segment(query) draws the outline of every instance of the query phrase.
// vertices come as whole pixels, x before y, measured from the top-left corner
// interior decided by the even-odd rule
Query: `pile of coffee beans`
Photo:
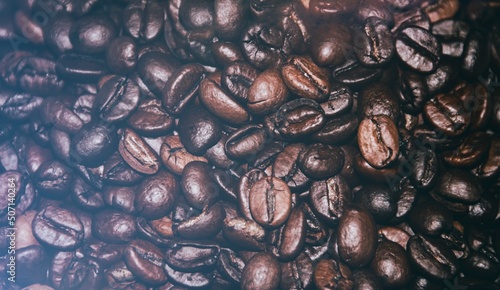
[[[59,290],[126,289],[240,289],[244,290],[305,289],[375,290],[379,289],[436,290],[449,289],[500,290],[500,4],[493,0],[47,0],[0,0],[0,289]]]

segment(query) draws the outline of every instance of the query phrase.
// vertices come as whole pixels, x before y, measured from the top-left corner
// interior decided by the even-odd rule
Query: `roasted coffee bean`
[[[103,169],[103,179],[110,184],[115,185],[131,185],[136,184],[144,177],[136,171],[131,168],[123,159],[118,152],[117,152],[112,155],[104,162]]]
[[[140,98],[140,93],[139,88],[133,80],[123,77],[115,76],[106,81],[96,97],[96,100],[94,106],[94,112],[103,120],[109,123],[121,121],[127,118],[138,106]]]
[[[461,57],[464,51],[464,45],[470,29],[468,24],[464,22],[449,19],[447,20],[443,20],[433,24],[432,29],[432,34],[438,38],[441,42],[442,46],[442,51],[443,55],[454,57]]]
[[[242,47],[243,53],[247,61],[259,69],[264,70],[270,67],[278,65],[281,61],[281,54],[280,49],[283,45],[284,41],[284,33],[278,26],[261,23],[256,23],[248,26],[242,34]]]
[[[138,49],[137,45],[132,38],[125,36],[119,36],[112,41],[109,45],[106,51],[106,63],[112,72],[116,74],[125,74],[132,71],[136,67],[138,58]]]
[[[0,92],[0,116],[8,120],[17,121],[23,121],[29,119],[33,115],[35,111],[42,107],[43,103],[43,99],[41,97],[37,96],[27,93],[17,93],[13,91],[7,90],[4,91]]]
[[[314,268],[311,260],[306,254],[302,253],[295,260],[285,263],[281,264],[281,270],[280,289],[301,289],[308,288],[312,285],[313,281],[313,274]]]
[[[118,150],[123,159],[134,169],[141,173],[152,175],[159,171],[160,163],[159,156],[153,150],[138,134],[133,131],[129,129],[123,130],[121,138],[118,144]]]
[[[194,155],[188,152],[185,148],[180,139],[178,135],[172,135],[165,138],[163,143],[161,146],[161,151],[160,153],[163,163],[169,170],[178,175],[181,175],[185,166],[189,163],[193,161],[208,162],[204,157]]]
[[[356,37],[356,42],[354,45],[354,51],[359,61],[364,65],[371,67],[376,67],[386,65],[391,59],[395,50],[392,35],[387,24],[382,19],[375,17],[371,17],[367,19],[363,28]]]
[[[305,214],[301,208],[294,208],[292,211],[286,223],[282,228],[275,230],[272,234],[271,242],[272,246],[272,252],[277,256],[280,261],[290,261],[298,257],[302,250],[305,244],[307,228]]]
[[[170,116],[162,106],[161,101],[157,99],[148,99],[141,102],[138,107],[137,111],[128,118],[127,123],[129,126],[141,135],[147,137],[154,137],[163,135],[170,131],[174,124],[174,120],[172,116]]]
[[[410,72],[404,72],[400,77],[400,85],[397,89],[397,95],[400,101],[405,112],[412,114],[417,114],[421,112],[423,108],[429,97],[429,88],[426,81],[424,77],[419,74]]]
[[[271,254],[265,252],[261,252],[252,257],[246,264],[244,269],[242,273],[241,281],[241,285],[242,289],[248,290],[253,289],[276,289],[279,285],[281,274],[281,266],[277,259]]]
[[[221,124],[218,118],[217,118],[201,106],[194,105],[185,110],[179,118],[178,128],[180,139],[188,152],[197,155],[202,155],[220,139],[222,132]],[[203,131],[203,135],[199,133]]]
[[[82,126],[82,128],[72,139],[70,156],[75,163],[90,166],[94,166],[102,164],[105,160],[104,159],[108,156],[115,150],[116,150],[119,137],[114,126],[110,124],[96,122],[92,122]]]
[[[283,80],[289,89],[295,94],[301,97],[309,98],[318,101],[324,100],[329,92],[330,88],[328,72],[326,70],[319,67],[308,57],[293,57],[286,62],[281,69],[281,73],[283,77]]]
[[[246,62],[242,61],[237,61],[230,64],[226,67],[222,73],[221,78],[221,86],[225,89],[237,100],[243,102],[247,102],[249,95],[249,89],[257,77],[259,73],[256,69]]]
[[[84,236],[83,224],[77,216],[70,211],[56,206],[47,206],[37,213],[32,223],[33,231],[34,236],[43,244],[60,250],[73,250],[81,246]]]
[[[55,199],[61,199],[67,195],[68,195],[71,189],[73,178],[71,169],[62,163],[56,160],[48,160],[41,165],[34,174],[34,185],[44,197]]]
[[[489,178],[497,175],[500,170],[500,165],[499,161],[500,153],[500,139],[493,137],[489,151],[485,161],[477,167],[473,169],[473,174],[481,178]]]
[[[408,242],[407,251],[408,249],[409,258],[415,268],[419,271],[433,278],[440,279],[449,279],[455,275],[458,269],[458,262],[453,253],[442,241],[433,239],[420,235],[414,235]]]
[[[338,243],[339,256],[347,264],[354,267],[361,267],[368,264],[372,259],[375,254],[377,243],[377,235],[375,223],[372,216],[368,211],[357,205],[353,205],[345,210],[339,222],[337,239]]]
[[[74,21],[72,17],[67,13],[58,13],[50,18],[47,22],[45,26],[43,26],[43,31],[45,43],[48,47],[50,49],[56,53],[61,54],[69,51],[73,49],[73,46],[70,40],[69,35],[70,29]]]
[[[179,223],[175,223],[172,228],[174,234],[185,238],[192,239],[198,239],[209,238],[214,236],[219,233],[222,227],[222,224],[225,218],[225,212],[220,202],[213,205],[204,209],[201,214],[185,220]]]
[[[439,165],[437,157],[433,150],[417,150],[413,151],[409,157],[413,166],[413,170],[411,176],[410,174],[410,179],[413,185],[417,188],[430,188],[435,182],[439,172]]]
[[[371,264],[372,271],[382,280],[382,284],[392,288],[401,287],[409,282],[412,276],[412,271],[410,263],[407,257],[405,249],[401,246],[391,241],[383,241],[378,244],[376,252]]]
[[[220,247],[216,244],[201,241],[199,242],[195,242],[184,240],[172,240],[167,246],[167,250],[165,256],[165,262],[169,264],[172,267],[180,271],[190,271],[205,270],[208,268],[213,267],[218,260],[221,253]]]
[[[143,240],[137,240],[137,239],[130,242],[125,249],[123,254],[125,262],[131,272],[141,280],[149,284],[158,285],[164,284],[168,279],[162,268],[164,257],[164,255],[161,250],[154,245]]]
[[[174,72],[165,85],[162,96],[162,101],[165,108],[169,113],[176,115],[182,112],[195,96],[198,91],[200,84],[205,79],[205,70],[200,64],[188,64],[181,67],[175,72]]]
[[[369,118],[373,116],[382,115],[388,116],[390,118],[395,122],[397,122],[400,116],[399,109],[399,105],[394,93],[390,87],[381,83],[375,83],[365,88],[361,93],[361,102],[360,111],[362,116]]]
[[[214,276],[214,272],[184,272],[178,271],[172,268],[166,263],[164,263],[163,268],[164,272],[168,275],[168,280],[176,284],[186,287],[180,289],[193,288],[205,288],[209,286],[213,283]]]
[[[352,57],[346,60],[343,64],[337,67],[333,71],[333,78],[338,82],[342,84],[351,86],[356,87],[360,87],[367,84],[371,83],[381,78],[382,74],[382,70],[375,68],[369,68],[362,65],[358,62],[356,58]]]
[[[68,133],[75,134],[82,128],[83,124],[82,120],[72,111],[70,107],[65,104],[63,98],[57,98],[49,97],[44,100],[41,105],[40,110],[40,117],[42,122],[46,124],[53,125],[57,129]]]
[[[256,154],[264,148],[266,142],[268,137],[265,131],[262,127],[254,125],[248,125],[242,127],[231,134],[227,140],[224,147],[226,153],[229,158],[239,160],[244,160],[249,161],[254,158]]]
[[[317,102],[309,99],[299,98],[282,105],[276,113],[276,125],[280,133],[289,138],[296,138],[303,137],[311,133],[318,131],[325,124],[324,112]]]
[[[194,207],[201,210],[206,206],[214,203],[219,195],[219,189],[209,173],[210,169],[209,164],[199,161],[194,161],[187,164],[184,168],[180,183],[183,194],[189,204]]]
[[[287,100],[289,92],[279,72],[275,69],[269,69],[256,76],[248,89],[247,106],[251,113],[260,115],[264,115],[275,111]],[[239,94],[246,94],[243,92]]]
[[[311,55],[314,62],[321,66],[325,66],[329,65],[336,66],[342,64],[346,58],[346,52],[350,51],[352,48],[350,44],[352,37],[351,33],[347,27],[343,25],[336,24],[334,25],[324,25],[315,29],[311,36]],[[325,31],[329,31],[332,33],[325,33]]]
[[[354,97],[352,91],[346,86],[338,84],[335,84],[331,86],[328,98],[326,101],[319,103],[324,112],[326,117],[337,117],[351,109],[353,102]]]
[[[486,70],[489,62],[490,52],[489,38],[481,32],[476,30],[469,33],[468,39],[465,44],[461,65],[463,74],[467,77],[473,79],[477,78],[480,75]]]
[[[253,184],[250,190],[249,205],[252,216],[254,220],[264,227],[271,228],[275,228],[283,224],[291,213],[292,199],[290,190],[286,183],[280,179],[273,177],[259,179],[255,184]]]
[[[170,55],[157,51],[151,51],[140,56],[137,65],[137,71],[140,78],[147,88],[157,97],[161,96],[168,80],[180,65],[178,61]]]
[[[299,168],[308,176],[314,179],[323,179],[331,177],[340,172],[341,168],[343,167],[344,157],[342,150],[336,147],[319,143],[315,143],[306,147],[299,155],[298,162]]]
[[[120,244],[126,243],[132,240],[136,234],[136,227],[135,218],[131,215],[116,210],[106,209],[93,215],[92,227],[92,231],[95,237],[105,242]]]
[[[443,158],[445,162],[453,166],[458,167],[470,167],[476,164],[485,157],[489,148],[490,143],[489,141],[491,136],[486,133],[482,132],[477,132],[471,134],[465,138],[460,146],[453,151],[447,151],[443,153]]]
[[[60,252],[55,255],[49,269],[49,279],[56,288],[67,289],[73,289],[98,288],[102,287],[103,268],[93,258],[84,257],[82,253],[78,251],[74,251],[72,252]]]
[[[436,187],[436,191],[446,199],[453,201],[467,204],[471,204],[477,202],[481,197],[483,190],[482,186],[476,178],[471,174],[465,171],[454,169],[453,170],[449,170],[442,173],[437,181]]]
[[[144,180],[138,187],[138,191],[135,197],[135,208],[138,214],[149,219],[156,219],[166,215],[167,213],[171,211],[180,192],[180,187],[178,182],[172,174],[164,171],[161,171],[156,174]]]
[[[396,126],[392,120],[388,116],[382,115],[378,115],[370,118],[366,118],[360,122],[358,130],[358,144],[361,154],[368,163],[374,167],[379,168],[387,167],[397,159],[399,152],[399,137]]]
[[[107,15],[102,14],[100,15],[89,15],[81,18],[74,22],[70,30],[69,34],[71,42],[76,50],[84,54],[94,54],[103,52],[108,47],[110,43],[117,35],[117,29],[114,23]]]
[[[222,120],[235,125],[242,125],[246,123],[250,120],[250,114],[237,102],[233,98],[223,91],[221,87],[216,83],[208,78],[200,82],[200,99],[201,101],[209,111]]]
[[[63,54],[57,59],[55,68],[58,74],[59,74],[65,79],[78,82],[94,82],[108,73],[108,69],[105,62],[98,58],[81,54]]]
[[[322,129],[317,132],[313,134],[312,138],[316,141],[327,144],[342,144],[351,139],[355,135],[356,135],[359,123],[358,119],[354,115],[345,115],[335,118],[333,118],[326,122]]]
[[[406,27],[399,32],[396,38],[396,52],[403,63],[413,70],[423,73],[428,73],[433,71],[437,68],[442,52],[441,43],[428,31],[419,27],[413,26],[415,27]]]
[[[56,73],[56,65],[54,61],[50,59],[39,57],[26,53],[20,52],[6,55],[2,60],[3,68],[0,73],[5,83],[13,87],[19,87],[29,93],[40,95],[47,95],[59,92],[64,88],[65,83]]]
[[[223,232],[224,236],[228,241],[233,243],[236,247],[252,251],[258,251],[264,249],[264,244],[266,232],[265,232],[264,228],[254,221],[240,217],[235,218],[231,219],[225,218],[223,226]]]
[[[397,205],[398,197],[397,192],[390,189],[389,187],[381,185],[371,185],[367,186],[363,186],[363,188],[356,192],[354,196],[354,201],[361,205],[369,211],[372,215],[375,220],[382,222],[392,219],[395,215],[397,211]]]
[[[449,94],[439,94],[425,104],[424,109],[425,116],[429,121],[437,130],[442,131],[448,136],[452,136],[452,137],[460,135],[466,130],[470,123],[470,112],[466,110],[462,101],[457,96]]]
[[[133,1],[124,9],[123,16],[123,24],[125,31],[134,38],[145,42],[149,42],[155,39],[161,34],[163,27],[163,22],[164,15],[162,6],[156,1],[142,2],[144,1]]]
[[[340,176],[336,176],[323,181],[316,181],[311,184],[310,194],[312,209],[317,213],[319,217],[329,222],[336,222],[341,218],[345,210],[351,202],[352,198],[350,189],[344,178]]]
[[[353,285],[352,277],[352,273],[348,267],[344,264],[338,261],[331,259],[323,259],[315,266],[314,273],[314,283],[317,288],[322,290],[325,289],[352,289]]]

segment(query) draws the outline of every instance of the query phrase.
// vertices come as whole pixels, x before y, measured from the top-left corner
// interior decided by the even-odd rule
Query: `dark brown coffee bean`
[[[394,123],[390,118],[384,115],[379,115],[368,119],[369,118],[364,119],[360,124],[358,130],[358,144],[361,154],[368,163],[374,167],[378,168],[382,168],[387,166],[396,160],[399,154],[399,136],[396,125]]]
[[[352,289],[353,285],[352,277],[352,273],[348,267],[344,264],[338,261],[331,259],[321,259],[314,269],[314,283],[317,288],[322,290],[331,289]]]
[[[283,224],[291,213],[292,202],[290,189],[283,180],[273,177],[259,179],[255,184],[252,185],[250,192],[250,201],[249,205],[252,216],[254,220],[264,227],[273,228]]]
[[[315,63],[321,66],[325,66],[329,65],[336,66],[343,63],[346,57],[346,53],[352,49],[350,45],[352,37],[351,33],[346,26],[337,24],[322,25],[314,30],[311,36],[311,55]],[[329,31],[332,33],[325,33],[325,31]]]
[[[328,73],[326,70],[319,67],[308,57],[293,57],[281,68],[281,73],[283,77],[283,80],[289,89],[295,94],[301,97],[309,98],[317,101],[321,101],[325,99],[330,90],[330,86],[328,77]]]
[[[248,89],[248,94],[247,107],[253,114],[264,115],[275,111],[288,99],[288,90],[279,72],[275,69],[270,69],[263,72],[256,77]]]
[[[118,149],[122,157],[131,167],[139,172],[150,175],[154,174],[159,171],[160,163],[159,157],[154,151],[139,135],[130,129],[127,128],[123,131],[121,139],[118,145]]]
[[[106,209],[100,212],[99,212],[93,216],[92,225],[92,231],[95,237],[105,242],[121,244],[131,241],[136,236],[136,224],[134,216],[117,211],[117,210]]]
[[[141,240],[136,239],[131,241],[124,250],[124,260],[131,272],[141,280],[149,284],[155,285],[159,285],[163,284],[168,280],[162,268],[164,257],[164,255],[161,250],[151,243]]]
[[[389,241],[383,241],[378,244],[376,252],[371,264],[371,269],[382,281],[383,285],[393,288],[402,287],[408,283],[412,276],[412,269],[405,250],[404,248],[396,243]]]
[[[171,211],[180,193],[180,187],[178,181],[172,174],[165,171],[161,171],[156,174],[146,179],[138,186],[135,201],[135,208],[138,214],[149,219],[156,219],[161,217]]]
[[[84,236],[84,229],[81,220],[74,214],[70,211],[56,206],[47,206],[37,213],[32,223],[33,235],[43,244],[56,249],[69,251],[78,248],[82,244]]]
[[[189,163],[193,161],[207,162],[207,159],[203,157],[194,155],[188,152],[185,148],[180,139],[178,135],[172,135],[165,138],[161,147],[161,151],[160,153],[163,164],[172,172],[178,175],[181,175],[183,171],[185,166]]]
[[[471,134],[464,139],[462,143],[459,147],[452,151],[447,151],[443,153],[443,158],[445,162],[453,166],[458,167],[469,167],[474,165],[481,161],[486,155],[490,144],[489,139],[490,141],[491,136],[486,133],[482,132],[477,132]]]
[[[226,67],[222,73],[221,80],[221,86],[225,89],[236,99],[241,102],[247,102],[249,95],[249,89],[259,74],[258,70],[246,62],[242,61],[237,61],[230,64]]]
[[[249,161],[254,158],[256,154],[264,148],[266,142],[268,137],[265,130],[259,126],[255,125],[248,125],[240,128],[232,133],[227,140],[224,147],[225,151],[229,158],[242,160]]]
[[[359,206],[353,206],[345,210],[339,222],[338,233],[337,237],[339,254],[340,257],[344,262],[353,267],[361,267],[368,264],[372,259],[375,254],[377,243],[377,232],[374,220],[370,213]]]
[[[312,261],[307,254],[301,253],[295,260],[285,263],[281,264],[282,274],[281,273],[280,288],[283,289],[291,289],[295,290],[302,289],[306,289],[310,287],[313,283],[313,275],[314,267]]]
[[[436,69],[440,59],[442,50],[440,42],[428,31],[419,27],[414,26],[405,28],[400,31],[396,39],[396,51],[400,59],[410,68],[419,72],[426,73],[432,72]]]
[[[172,75],[166,83],[163,91],[162,100],[163,104],[168,112],[175,115],[180,114],[195,96],[201,83],[205,77],[205,71],[202,65],[196,64],[188,64],[181,67],[174,73]]]
[[[482,194],[483,190],[482,186],[476,178],[471,174],[465,171],[454,169],[453,170],[449,170],[442,173],[436,184],[436,191],[443,196],[443,197],[452,201],[469,204],[477,202],[480,198]]]
[[[342,216],[347,207],[351,203],[352,197],[351,191],[347,183],[344,178],[338,175],[339,176],[332,177],[324,181],[316,181],[311,184],[310,195],[312,208],[319,217],[329,222],[337,222]]]
[[[325,117],[336,117],[351,109],[353,102],[354,96],[351,90],[346,86],[338,84],[335,84],[331,86],[328,98],[326,101],[319,103],[325,113]]]
[[[178,128],[180,139],[188,152],[197,155],[201,155],[205,153],[207,149],[215,145],[220,138],[222,133],[221,123],[217,118],[201,106],[194,105],[186,109],[180,117],[179,120]],[[203,135],[199,133],[203,131]]]
[[[458,269],[458,262],[450,248],[447,247],[442,241],[424,237],[421,235],[415,235],[408,241],[408,252],[410,260],[415,267],[419,271],[431,277],[438,279],[449,279],[455,275]]]
[[[156,99],[148,99],[141,102],[138,107],[138,110],[134,113],[128,118],[127,123],[130,127],[143,136],[148,137],[154,137],[164,135],[169,131],[170,131],[174,124],[174,119],[163,108],[160,100]]]
[[[174,224],[172,229],[175,235],[178,235],[184,238],[191,239],[198,239],[209,238],[214,236],[219,233],[222,227],[223,222],[225,218],[225,213],[220,202],[213,205],[204,209],[200,215],[190,218],[182,222]]]
[[[245,267],[242,273],[241,282],[241,287],[243,290],[260,289],[264,290],[265,289],[271,290],[276,289],[279,285],[281,274],[281,268],[280,264],[276,258],[270,253],[263,252],[258,254],[253,257],[247,262]]]
[[[462,101],[456,95],[450,94],[440,94],[427,102],[424,107],[424,115],[426,118],[437,130],[442,131],[448,136],[454,137],[462,134],[470,125],[470,112],[466,110]]]
[[[200,100],[207,108],[211,112],[218,117],[225,121],[235,125],[242,125],[248,122],[250,118],[249,113],[229,95],[223,91],[219,85],[213,81],[207,78],[200,83]]]
[[[310,99],[299,98],[282,105],[276,114],[276,120],[275,122],[279,132],[284,136],[291,138],[299,138],[315,132],[321,129],[325,122],[324,113],[318,103]]]
[[[344,160],[343,152],[339,148],[319,143],[315,143],[306,147],[300,154],[297,162],[302,172],[311,178],[316,179],[323,179],[331,177],[340,172],[343,166]]]
[[[200,161],[194,161],[187,164],[184,168],[180,184],[187,202],[192,206],[200,210],[209,205],[215,202],[219,195],[219,189],[216,184],[212,179],[210,175],[210,168],[208,164]]]
[[[264,244],[266,233],[263,227],[262,227],[257,223],[255,221],[246,219],[241,217],[231,218],[233,219],[226,218],[224,221],[223,228],[223,232],[224,236],[227,240],[235,245],[239,248],[252,251],[260,251],[264,249]]]
[[[400,111],[398,101],[392,89],[388,86],[382,83],[375,83],[365,88],[361,93],[361,104],[360,109],[361,115],[367,118],[374,116],[381,115],[385,115],[391,118],[395,122],[399,121]]]
[[[359,32],[355,39],[354,50],[358,60],[364,65],[372,67],[378,67],[387,64],[391,59],[394,54],[395,49],[392,35],[386,22],[377,17],[371,17],[366,20],[363,30]]]

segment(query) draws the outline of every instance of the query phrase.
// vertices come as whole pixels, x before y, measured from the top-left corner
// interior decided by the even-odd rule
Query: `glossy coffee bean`
[[[116,210],[106,209],[93,215],[92,228],[92,232],[96,238],[109,243],[123,244],[132,240],[136,234],[136,225],[135,218],[131,215]]]
[[[138,134],[133,131],[129,129],[123,130],[121,138],[118,144],[118,150],[123,159],[134,169],[141,173],[151,175],[156,173],[159,169],[161,164],[160,163],[159,157],[154,151]]]
[[[140,93],[139,88],[134,81],[125,77],[121,77],[115,76],[104,83],[103,87],[100,90],[96,97],[96,101],[94,105],[94,111],[103,121],[110,123],[124,120],[137,108],[140,98]]]
[[[201,106],[191,106],[180,115],[178,127],[180,139],[188,152],[197,155],[202,155],[220,139],[222,132],[221,124],[218,118],[217,118]],[[202,134],[199,132],[205,132]]]
[[[255,78],[248,89],[247,107],[253,114],[264,115],[275,111],[287,100],[289,92],[286,85],[280,74],[280,72],[274,69],[270,69],[263,72],[256,77]]]
[[[200,82],[200,99],[201,101],[209,111],[222,120],[235,125],[242,125],[246,123],[250,120],[250,115],[245,109],[229,95],[223,91],[221,87],[213,81],[207,78]]]
[[[281,266],[277,259],[273,255],[268,253],[263,252],[256,255],[249,260],[246,264],[244,269],[242,273],[241,281],[241,285],[242,289],[248,290],[253,289],[269,289],[269,290],[277,288],[279,285],[279,279],[275,279],[281,276]]]
[[[189,163],[193,161],[207,162],[207,159],[203,157],[194,155],[188,152],[182,143],[178,135],[174,135],[170,136],[167,136],[161,146],[160,155],[163,163],[169,170],[177,175],[181,175],[185,166]]]
[[[311,184],[310,193],[312,208],[319,217],[329,222],[337,222],[343,215],[348,206],[352,200],[352,196],[350,188],[344,178],[338,175],[323,181],[316,181]]]
[[[450,20],[443,20],[433,24],[432,29],[432,34],[436,36],[440,40],[442,44],[442,49],[443,55],[446,55],[454,57],[461,57],[464,51],[465,42],[470,30],[469,26],[467,23],[460,21]]]
[[[325,117],[337,117],[347,111],[351,109],[353,103],[354,95],[352,91],[346,86],[338,84],[333,84],[331,86],[328,98],[326,101],[319,103],[325,113]]]
[[[126,264],[132,273],[133,273],[141,280],[149,284],[158,285],[164,284],[167,280],[167,278],[162,268],[164,257],[164,255],[162,251],[154,245],[143,240],[132,240],[127,246],[124,251],[124,259]]]
[[[165,171],[161,171],[156,174],[146,179],[138,186],[135,201],[135,208],[139,215],[149,219],[156,219],[165,215],[170,211],[171,211],[180,192],[179,184],[175,177],[171,174]]]
[[[389,220],[394,217],[397,211],[397,192],[393,191],[389,187],[382,185],[369,185],[364,187],[355,193],[354,201],[359,204],[366,208],[372,215],[374,219],[381,222]]]
[[[188,64],[179,68],[169,79],[165,85],[162,96],[162,101],[165,108],[169,113],[176,115],[182,112],[195,96],[201,83],[205,77],[205,70],[200,64]]]
[[[174,224],[172,228],[175,235],[190,239],[198,239],[209,238],[214,236],[222,230],[222,225],[225,218],[225,212],[220,202],[213,205],[204,209],[201,214],[187,219],[181,222]]]
[[[346,52],[352,49],[349,44],[352,38],[350,31],[345,25],[324,25],[317,29],[315,29],[311,36],[311,55],[315,63],[316,63],[320,66],[325,66],[329,65],[336,66],[344,62]],[[331,33],[325,33],[325,31],[331,31]]]
[[[290,190],[286,183],[279,179],[274,177],[267,177],[259,180],[254,184],[252,186],[250,190],[249,205],[252,216],[254,220],[264,227],[270,228],[274,228],[284,223],[290,214],[292,205],[291,194]]]
[[[149,42],[155,39],[161,34],[163,27],[163,20],[164,16],[163,9],[157,1],[151,1],[146,3],[141,1],[133,1],[124,9],[123,16],[123,25],[126,32],[134,38],[144,42]]]
[[[73,23],[69,33],[71,42],[76,50],[84,54],[94,54],[102,52],[108,47],[110,43],[118,34],[116,26],[108,16],[104,15],[90,15],[81,18]]]
[[[82,82],[94,82],[108,73],[108,69],[105,62],[98,58],[82,54],[69,54],[64,54],[59,57],[56,62],[56,69],[57,73],[61,75],[65,79],[73,81]]]
[[[424,109],[425,116],[429,121],[437,130],[442,131],[449,136],[457,136],[461,134],[466,130],[470,123],[470,112],[466,110],[461,100],[457,96],[449,94],[439,94],[425,104]],[[452,116],[451,118],[447,116]]]
[[[375,83],[362,90],[361,95],[361,102],[360,111],[361,115],[368,118],[372,116],[385,115],[391,118],[394,122],[398,121],[400,115],[399,110],[399,105],[395,95],[392,89],[388,86],[381,83]]]
[[[432,72],[437,68],[442,52],[441,43],[428,31],[419,27],[408,27],[401,30],[397,36],[396,41],[396,51],[402,62],[410,68],[419,72],[426,73]]]
[[[102,164],[107,156],[108,157],[113,150],[116,150],[119,137],[116,132],[116,127],[110,124],[97,122],[92,122],[83,126],[81,130],[73,137],[71,144],[71,149],[70,156],[76,163],[90,166],[94,166]]]
[[[371,263],[371,269],[382,281],[383,285],[393,288],[401,287],[409,282],[412,276],[412,269],[405,250],[403,247],[393,242],[388,241],[384,241],[379,243],[374,257]]]
[[[77,248],[82,244],[84,236],[83,225],[80,219],[74,214],[71,211],[54,206],[47,206],[37,213],[32,223],[33,234],[42,244],[61,250],[72,250]]]
[[[361,154],[368,163],[374,167],[379,168],[385,167],[395,161],[399,153],[399,138],[396,125],[394,123],[390,118],[384,115],[378,115],[371,118],[366,118],[362,121],[360,123],[358,130],[358,144]]]
[[[325,124],[324,112],[317,102],[309,99],[299,98],[282,105],[276,113],[276,126],[281,134],[289,138],[295,138],[302,137],[319,130]]]
[[[339,148],[319,143],[315,143],[306,147],[300,154],[298,160],[299,168],[309,177],[315,179],[323,179],[331,177],[340,172],[344,162],[344,157],[343,153]]]
[[[71,190],[71,187],[73,178],[71,169],[62,163],[56,160],[48,160],[41,165],[34,174],[34,178],[35,180],[34,185],[44,197],[55,199],[61,199],[65,196],[68,195]]]
[[[428,276],[438,279],[451,279],[458,269],[458,262],[453,253],[442,241],[429,238],[419,235],[414,235],[409,241],[407,251],[408,249],[409,258],[415,268]]]
[[[209,173],[210,169],[209,165],[203,162],[198,161],[194,161],[187,164],[184,168],[180,182],[182,191],[187,202],[192,206],[200,210],[209,205],[215,202],[219,195],[219,189]]]
[[[353,267],[361,267],[368,264],[372,259],[375,254],[377,243],[375,223],[370,213],[361,207],[354,205],[345,210],[339,222],[337,239],[340,258],[347,264]]]
[[[480,198],[483,192],[483,188],[475,177],[469,173],[465,171],[456,169],[443,172],[439,178],[436,185],[436,191],[447,200],[468,204],[477,202]]]
[[[382,19],[375,17],[369,17],[366,21],[362,31],[356,37],[356,42],[354,45],[354,51],[359,61],[364,65],[372,67],[383,66],[389,62],[394,54],[395,49],[392,35],[387,24]]]
[[[106,62],[111,71],[116,74],[125,74],[132,71],[136,67],[137,63],[138,55],[138,49],[137,45],[132,38],[125,36],[119,36],[112,41],[109,45],[106,51]]]
[[[259,74],[258,70],[246,62],[242,61],[237,61],[230,64],[223,70],[221,78],[221,86],[225,89],[237,100],[243,102],[247,102],[248,98],[249,89]]]
[[[352,289],[353,284],[352,277],[352,273],[347,266],[338,261],[331,259],[323,259],[315,266],[314,273],[314,283],[317,289],[331,289],[332,287],[336,289]]]
[[[156,99],[147,99],[138,104],[137,111],[128,117],[127,123],[129,126],[141,135],[147,137],[154,137],[166,134],[174,126],[174,119],[163,107],[160,100]]]
[[[177,240],[169,243],[165,256],[165,261],[172,267],[181,271],[194,271],[207,269],[214,265],[218,260],[221,254],[221,250],[219,246],[213,243],[203,242],[204,241],[197,242],[185,240]]]
[[[413,166],[413,171],[410,177],[412,184],[417,188],[429,188],[434,185],[439,173],[439,163],[436,155],[434,151],[428,150],[415,150],[410,154],[409,158]]]
[[[325,99],[330,89],[329,78],[327,71],[317,66],[310,58],[304,57],[293,57],[286,62],[283,66],[281,72],[284,82],[291,91],[301,97],[309,98],[318,101]]]

